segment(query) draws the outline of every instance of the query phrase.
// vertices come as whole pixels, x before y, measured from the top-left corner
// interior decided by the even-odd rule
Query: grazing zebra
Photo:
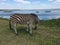
[[[13,28],[16,34],[19,34],[17,32],[16,25],[17,23],[22,24],[26,24],[27,26],[27,32],[28,30],[31,35],[32,33],[32,26],[33,22],[35,25],[35,29],[37,29],[38,24],[39,20],[38,16],[35,14],[14,14],[10,17],[9,26],[10,24],[10,28],[11,30],[13,25]]]

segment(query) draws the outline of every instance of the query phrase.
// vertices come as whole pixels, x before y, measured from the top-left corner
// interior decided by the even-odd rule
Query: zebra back
[[[35,14],[14,14],[10,17],[10,21],[13,22],[14,22],[22,24],[26,24],[29,20],[31,22],[38,23],[38,16]]]

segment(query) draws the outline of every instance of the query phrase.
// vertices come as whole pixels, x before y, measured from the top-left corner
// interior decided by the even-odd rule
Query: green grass
[[[60,27],[52,26],[53,27],[46,25],[48,23],[45,22],[41,23],[38,28],[38,30],[33,30],[33,36],[30,36],[29,33],[26,32],[26,27],[24,26],[19,26],[17,27],[19,35],[18,36],[16,35],[15,34],[13,30],[9,30],[9,21],[5,19],[2,19],[1,17],[0,22],[0,45],[60,45]],[[44,25],[44,23],[45,23],[45,24]],[[51,24],[50,23],[50,25],[51,25]]]

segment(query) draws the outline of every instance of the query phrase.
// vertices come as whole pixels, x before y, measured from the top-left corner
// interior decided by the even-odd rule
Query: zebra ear
[[[34,16],[37,17],[37,15],[33,13],[30,14]]]
[[[31,13],[31,15],[36,15],[33,13]]]

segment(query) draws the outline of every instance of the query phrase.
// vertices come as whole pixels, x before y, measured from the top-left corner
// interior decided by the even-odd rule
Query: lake
[[[7,18],[9,19],[11,15],[16,14],[14,13],[24,14],[28,14],[32,13],[36,14],[39,18],[39,19],[43,20],[54,19],[60,18],[60,9],[53,9],[55,10],[51,9],[42,9],[40,10],[18,10],[6,11],[0,11],[0,17]]]

